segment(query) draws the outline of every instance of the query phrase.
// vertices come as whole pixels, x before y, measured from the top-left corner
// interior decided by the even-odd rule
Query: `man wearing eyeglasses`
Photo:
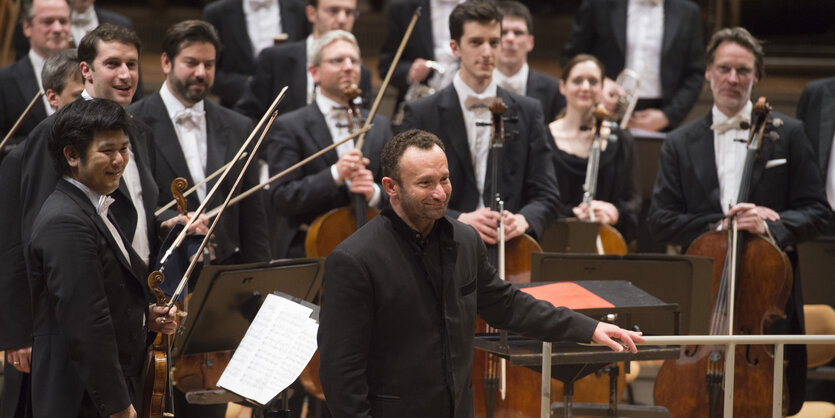
[[[359,13],[356,0],[308,0],[305,9],[306,16],[312,27],[312,33],[304,40],[267,48],[262,51],[257,59],[255,71],[235,109],[255,120],[261,119],[279,91],[286,86],[291,86],[285,98],[278,107],[278,113],[282,114],[302,107],[313,102],[317,93],[316,84],[307,70],[310,64],[308,53],[312,48],[313,43],[321,36],[331,30],[342,30],[350,32]],[[369,69],[362,64],[359,86],[363,93],[360,99],[362,104],[368,104],[371,85],[371,74]]]

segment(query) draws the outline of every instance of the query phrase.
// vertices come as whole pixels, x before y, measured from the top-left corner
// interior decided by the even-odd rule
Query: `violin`
[[[736,229],[736,218],[728,219],[728,230],[707,232],[695,240],[688,249],[687,254],[711,257],[714,261],[713,269],[712,310],[710,328],[711,335],[737,335],[762,334],[774,321],[785,317],[784,309],[793,284],[793,270],[787,255],[767,238]],[[655,403],[667,407],[674,417],[721,417],[725,403],[733,403],[733,415],[762,417],[772,415],[772,389],[774,358],[770,346],[756,345],[732,345],[734,351],[728,352],[726,345],[710,346],[683,346],[678,360],[666,360],[659,372],[655,387]],[[754,118],[747,143],[747,150],[737,202],[749,202],[754,161],[758,158],[765,139],[778,140],[777,132],[766,132],[778,124],[769,117],[771,107],[762,96],[754,107]],[[726,373],[734,373],[734,393],[724,393],[723,378]],[[783,416],[787,411],[788,403],[784,385]]]

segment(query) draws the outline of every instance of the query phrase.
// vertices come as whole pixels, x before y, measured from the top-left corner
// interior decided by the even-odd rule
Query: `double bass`
[[[710,334],[738,335],[761,334],[775,321],[785,317],[784,309],[793,283],[792,267],[786,254],[768,238],[737,230],[735,217],[727,220],[728,230],[707,232],[695,240],[688,249],[687,254],[713,257],[713,308],[710,323]],[[709,346],[682,346],[679,360],[666,360],[659,372],[655,387],[655,403],[667,407],[674,417],[721,417],[725,399],[733,399],[733,415],[741,417],[757,417],[770,416],[772,412],[771,395],[774,364],[774,357],[770,347],[761,345],[736,345],[734,351],[729,353],[725,345]],[[754,118],[749,135],[737,202],[749,202],[753,167],[765,139],[777,140],[776,132],[766,134],[766,129],[777,124],[778,120],[770,121],[770,106],[762,96],[754,107]],[[723,381],[724,373],[734,373],[734,393],[724,394]],[[783,415],[787,412],[786,392],[784,390]],[[733,363],[733,370],[725,366]],[[734,355],[732,362],[727,359]]]

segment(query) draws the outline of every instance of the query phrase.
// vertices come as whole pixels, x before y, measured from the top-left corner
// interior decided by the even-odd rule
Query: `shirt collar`
[[[463,81],[460,77],[460,71],[453,77],[453,85],[457,93],[462,110],[466,110],[465,101],[468,96],[474,96],[479,98],[494,97],[497,95],[497,85],[495,79],[491,79],[491,82],[483,92],[479,94],[477,93],[465,83]]]
[[[726,116],[723,112],[721,112],[715,104],[712,108],[712,118],[713,124],[719,124],[738,115],[745,115],[746,119],[750,117],[753,107],[751,101],[748,101],[745,105],[737,114],[730,117]]]
[[[326,118],[330,112],[334,107],[340,107],[345,108],[345,106],[338,103],[326,97],[322,94],[316,94],[315,102],[320,111]]]
[[[42,57],[31,48],[28,53],[28,56],[32,64],[37,75],[37,79],[40,80],[45,61],[45,58]]]
[[[167,79],[160,89],[160,96],[165,106],[170,119],[174,121],[177,112],[186,108],[187,107],[172,94],[167,85]],[[195,111],[200,112],[204,112],[204,101],[202,100],[190,107]]]
[[[507,80],[514,84],[519,83],[523,83],[527,80],[529,72],[529,66],[526,61],[522,66],[519,71],[514,74],[510,76],[504,75],[498,68],[494,69],[494,74],[493,79],[497,84],[501,84],[502,80]]]
[[[101,207],[105,202],[108,196],[100,194],[96,192],[77,180],[69,176],[64,175],[62,178],[79,189],[87,196],[91,203],[99,214]]]
[[[81,93],[81,97],[85,100],[92,100],[93,98],[85,88]]]

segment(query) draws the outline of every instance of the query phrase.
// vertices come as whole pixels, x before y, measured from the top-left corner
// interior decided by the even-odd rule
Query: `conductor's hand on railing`
[[[607,346],[616,352],[620,352],[627,349],[634,353],[638,352],[635,342],[645,342],[641,332],[631,331],[624,329],[612,324],[604,322],[599,322],[592,336],[593,341]]]

